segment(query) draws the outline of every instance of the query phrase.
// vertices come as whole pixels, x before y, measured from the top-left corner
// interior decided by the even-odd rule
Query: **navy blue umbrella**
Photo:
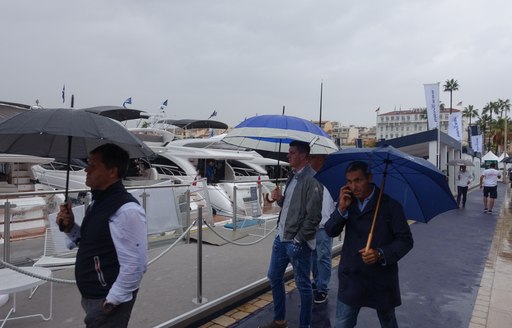
[[[415,157],[400,151],[390,146],[384,146],[376,148],[358,148],[344,149],[331,154],[327,158],[322,168],[316,175],[317,179],[327,188],[334,199],[338,199],[340,188],[346,184],[345,173],[347,166],[353,161],[357,160],[367,162],[373,175],[373,182],[380,187],[387,194],[402,204],[406,218],[421,222],[427,222],[439,214],[449,210],[456,209],[457,205],[450,189],[445,175],[429,162],[421,158]]]

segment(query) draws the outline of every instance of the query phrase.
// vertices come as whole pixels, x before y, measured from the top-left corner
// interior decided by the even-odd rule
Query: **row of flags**
[[[160,109],[163,114],[167,108],[168,104],[168,99],[167,99],[160,105]],[[128,108],[125,106],[128,104],[132,104],[132,97],[128,97],[123,103],[122,105],[124,108]],[[65,103],[65,83],[63,86],[61,95],[62,99],[62,103]],[[210,116],[207,118],[209,119],[216,116],[218,114],[216,110],[214,110]]]
[[[163,114],[167,108],[168,104],[168,99],[167,99],[160,105],[160,109]],[[128,97],[123,104],[123,107],[127,109],[126,104],[132,104],[132,97]],[[217,112],[215,109],[210,116],[207,118],[209,119],[215,116],[217,116]]]
[[[427,107],[427,117],[429,130],[437,128],[440,124],[439,87],[440,83],[424,84],[425,95]],[[463,129],[462,124],[462,111],[454,112],[449,114],[448,123],[448,135],[456,140],[460,142],[462,138]],[[470,129],[471,148],[476,152],[482,152],[482,135],[472,135],[470,127],[467,128]],[[456,106],[462,106],[463,102],[461,100]]]

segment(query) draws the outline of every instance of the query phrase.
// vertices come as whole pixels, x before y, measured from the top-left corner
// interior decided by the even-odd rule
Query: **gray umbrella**
[[[36,109],[24,112],[0,122],[0,153],[7,153],[60,158],[68,158],[68,168],[70,158],[87,158],[90,152],[97,147],[106,143],[114,143],[129,152],[131,158],[147,157],[153,155],[152,151],[141,141],[118,122],[106,117],[81,110],[59,108],[55,109]],[[69,170],[66,185],[66,202],[68,190]]]
[[[458,159],[454,159],[447,162],[447,165],[452,166],[474,166],[473,162],[469,161],[471,160]]]

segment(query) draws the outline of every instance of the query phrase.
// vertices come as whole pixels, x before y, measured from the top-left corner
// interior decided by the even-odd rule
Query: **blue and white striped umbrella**
[[[311,122],[297,117],[284,115],[259,115],[247,119],[231,130],[222,140],[227,143],[241,147],[275,153],[279,152],[284,153],[288,153],[289,143],[294,140],[302,141],[310,143],[311,149],[311,154],[329,154],[339,149],[327,133],[319,127]]]

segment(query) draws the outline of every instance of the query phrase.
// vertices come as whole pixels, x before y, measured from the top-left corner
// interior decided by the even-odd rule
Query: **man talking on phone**
[[[390,328],[398,327],[394,309],[401,304],[397,262],[412,249],[413,245],[412,235],[401,205],[396,200],[383,193],[373,234],[373,240],[369,249],[365,250],[375,211],[380,189],[372,183],[372,175],[367,162],[353,161],[347,168],[345,173],[347,184],[340,189],[339,201],[337,208],[325,224],[325,230],[329,236],[335,237],[345,230],[345,234],[338,271],[339,284],[335,328],[356,327],[357,319],[361,306],[376,309],[381,327]]]

